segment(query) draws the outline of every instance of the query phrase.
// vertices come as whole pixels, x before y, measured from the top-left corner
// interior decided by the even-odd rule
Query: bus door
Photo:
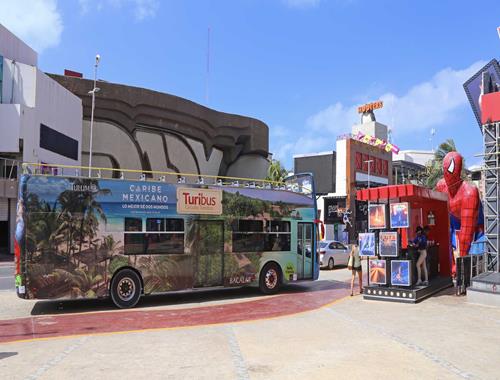
[[[313,277],[313,257],[314,259],[313,250],[313,223],[298,223],[297,236],[297,257],[298,279],[308,279]]]
[[[197,241],[193,252],[194,266],[194,287],[206,287],[223,285],[223,269],[224,241],[224,225],[223,221],[212,221],[198,220],[193,222],[197,231]]]

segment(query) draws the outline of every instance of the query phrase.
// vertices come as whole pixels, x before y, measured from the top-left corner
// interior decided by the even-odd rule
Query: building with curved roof
[[[99,167],[161,171],[255,178],[263,178],[267,175],[268,159],[268,128],[266,124],[254,118],[220,112],[176,96],[147,89],[100,81],[96,84],[100,89],[96,96],[94,116],[92,166]],[[48,74],[57,82],[82,100],[83,110],[82,166],[88,165],[90,133],[91,97],[89,92],[93,87],[93,81],[73,76]]]

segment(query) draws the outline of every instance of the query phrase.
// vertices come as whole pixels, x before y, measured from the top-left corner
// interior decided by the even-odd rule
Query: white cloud
[[[131,10],[136,21],[142,21],[148,18],[154,18],[160,6],[160,2],[157,0],[79,0],[81,14],[84,15],[88,13],[93,7],[98,11],[102,10],[104,6],[109,6],[115,9],[120,9],[125,8]]]
[[[428,129],[452,121],[458,109],[468,104],[462,85],[469,78],[483,66],[485,62],[479,61],[464,69],[458,70],[447,68],[434,75],[429,81],[423,82],[414,86],[401,96],[388,92],[380,95],[377,99],[384,101],[384,108],[376,111],[377,120],[392,127],[394,134],[400,135]],[[345,105],[338,102],[307,118],[307,125],[315,130],[325,130],[335,135],[348,132],[353,124],[358,122],[357,104]]]
[[[286,5],[291,8],[298,8],[300,9],[313,8],[319,5],[320,1],[321,0],[282,0],[282,2]]]
[[[314,152],[324,151],[327,146],[334,147],[336,142],[326,139],[322,136],[318,135],[305,135],[304,137],[300,137],[295,141],[292,142],[281,139],[276,139],[272,140],[271,152],[273,153],[273,159],[276,159],[280,161],[288,168],[293,168],[293,155]]]
[[[156,14],[159,8],[159,2],[156,0],[135,0],[135,8],[134,13],[137,21],[141,21],[147,18],[153,18]]]
[[[383,93],[371,100],[384,100],[384,108],[376,111],[377,120],[391,127],[394,137],[408,136],[436,127],[454,123],[458,114],[469,105],[462,86],[462,84],[483,66],[486,62],[479,61],[464,69],[456,70],[449,68],[440,71],[429,80],[418,84],[412,87],[404,94],[399,96],[389,92]],[[304,132],[298,133],[301,137],[297,142],[281,138],[277,139],[277,148],[274,152],[276,157],[285,162],[290,162],[293,154],[317,152],[335,148],[336,137],[345,133],[349,133],[353,124],[357,123],[361,120],[356,107],[360,104],[346,104],[337,102],[306,118]]]
[[[60,42],[63,26],[61,15],[57,6],[56,0],[8,0],[0,2],[0,22],[7,28],[21,39],[36,51],[40,53],[47,48],[57,46]]]

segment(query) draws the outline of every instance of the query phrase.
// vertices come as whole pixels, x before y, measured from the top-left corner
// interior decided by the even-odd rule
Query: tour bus
[[[15,240],[16,286],[18,296],[27,299],[111,298],[118,308],[134,307],[142,295],[221,287],[258,286],[264,294],[276,293],[282,284],[305,280],[317,280],[319,273],[319,259],[317,253],[316,199],[312,174],[301,174],[289,177],[282,183],[195,175],[195,180],[175,173],[174,181],[166,181],[167,173],[149,172],[141,174],[137,180],[124,179],[123,172],[106,177],[89,168],[90,177],[62,175],[58,172],[30,168],[26,164],[20,180]]]

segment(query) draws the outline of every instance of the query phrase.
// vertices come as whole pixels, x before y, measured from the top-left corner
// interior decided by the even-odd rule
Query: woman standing
[[[362,272],[361,259],[359,253],[359,248],[357,244],[353,244],[352,246],[348,263],[348,269],[352,271],[351,286],[351,296],[353,296],[353,292],[355,277],[357,272],[359,282],[359,290],[361,295],[363,293],[362,278]]]
[[[418,286],[422,285],[427,286],[428,284],[428,273],[426,260],[427,254],[426,247],[427,249],[427,237],[422,227],[418,226],[416,230],[416,236],[414,240],[409,244],[418,250],[419,256],[416,263],[417,273],[417,281],[415,285]],[[422,282],[421,278],[422,270],[424,275],[424,281]]]

